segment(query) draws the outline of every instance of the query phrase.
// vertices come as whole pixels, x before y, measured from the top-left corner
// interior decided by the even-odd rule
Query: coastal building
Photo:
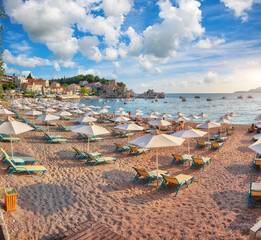
[[[90,85],[85,85],[84,88],[88,90],[90,93],[92,90],[92,86]]]
[[[12,76],[13,81],[16,86],[21,87],[22,84],[28,82],[27,78],[26,80],[25,77],[21,76]]]
[[[33,81],[35,82],[33,83],[38,83],[42,85],[44,87],[48,87],[49,85],[49,80],[45,80],[41,78],[38,79]]]
[[[99,82],[93,82],[89,84],[92,88],[93,89],[97,89],[102,87],[102,84]]]
[[[6,84],[13,82],[13,77],[12,79],[13,76],[8,75],[4,75],[1,77],[1,81],[0,82],[3,83],[8,83]]]
[[[86,81],[80,81],[79,84],[80,86],[84,86],[89,84],[88,81],[84,80]]]
[[[110,79],[112,80],[108,80],[107,83],[107,84],[112,86],[116,88],[117,86],[117,81],[114,79]]]
[[[73,94],[80,94],[81,87],[79,86],[81,85],[75,84],[71,84],[69,85],[64,89],[72,91]]]
[[[25,92],[33,92],[39,94],[43,93],[42,92],[42,85],[39,83],[28,83],[30,82],[26,83],[28,82],[24,83],[21,86],[21,90]]]
[[[52,88],[60,88],[61,84],[60,86],[60,83],[56,82],[52,82],[51,85]]]

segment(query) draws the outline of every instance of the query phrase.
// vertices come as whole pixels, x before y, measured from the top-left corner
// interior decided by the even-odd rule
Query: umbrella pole
[[[156,148],[156,158],[157,172],[157,187],[159,182],[158,179],[158,148]]]
[[[88,139],[87,152],[89,152],[89,143],[90,137],[89,135]]]
[[[11,149],[12,159],[13,161],[13,152],[12,139],[12,135],[10,133],[10,138],[11,142],[10,140],[11,144]]]

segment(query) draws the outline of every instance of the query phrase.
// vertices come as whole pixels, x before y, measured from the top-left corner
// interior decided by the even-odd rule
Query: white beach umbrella
[[[253,136],[254,141],[255,140],[257,140],[261,139],[261,133],[258,134]]]
[[[174,115],[181,117],[185,115],[180,112],[178,112]]]
[[[161,118],[168,118],[172,116],[166,113],[164,113],[158,116]]]
[[[85,115],[89,116],[94,115],[98,115],[100,113],[93,111],[91,111],[84,114]]]
[[[135,113],[130,116],[133,117],[138,117],[143,115],[143,113],[141,112],[135,112]]]
[[[74,120],[76,122],[86,123],[93,122],[97,121],[97,119],[92,117],[87,116],[84,116],[80,117]]]
[[[151,111],[151,112],[147,114],[151,115],[158,115],[159,113],[155,111]]]
[[[223,117],[220,118],[214,122],[221,124],[227,124],[231,122]]]
[[[122,110],[123,111],[118,111],[114,112],[114,115],[119,116],[127,116],[128,114],[128,113]]]
[[[212,122],[209,120],[208,119],[205,123],[198,125],[197,124],[197,128],[204,129],[208,129],[208,136],[209,134],[209,129],[212,128],[220,127],[220,124],[218,123]],[[209,136],[208,137],[209,139]]]
[[[81,110],[86,111],[91,111],[91,108],[90,108],[86,106],[84,107],[82,107]]]
[[[45,109],[44,108],[43,112],[57,112],[52,108],[49,107]]]
[[[233,116],[228,115],[230,114],[226,114],[222,117],[227,120],[232,120],[233,118]]]
[[[45,114],[41,116],[40,116],[34,120],[44,121],[59,120],[57,119],[61,118],[55,115],[49,114]]]
[[[0,126],[0,134],[8,134],[10,135],[11,143],[11,147],[12,159],[13,157],[13,152],[12,139],[12,135],[17,135],[21,133],[33,130],[33,128],[26,124],[15,120],[11,117],[7,117],[6,121],[2,122]]]
[[[144,116],[141,118],[150,119],[156,119],[159,117],[153,114],[149,114]]]
[[[105,106],[103,107],[105,108],[111,108],[111,106],[107,105]]]
[[[238,115],[232,112],[229,114],[229,115],[233,117],[238,116]]]
[[[197,116],[201,117],[201,118],[203,122],[203,118],[209,116],[203,112],[201,113]]]
[[[189,142],[189,138],[195,138],[202,137],[207,134],[207,132],[194,129],[188,126],[189,127],[187,127],[183,130],[178,131],[173,134],[170,135],[172,136],[188,139],[188,154],[190,154]]]
[[[25,115],[34,116],[40,115],[44,114],[40,111],[35,110],[31,110],[29,112],[28,110],[25,114]]]
[[[115,127],[115,129],[118,129],[128,131],[128,132],[133,131],[142,131],[144,128],[140,126],[139,126],[132,122],[127,122],[129,123],[121,124]],[[127,139],[129,143],[129,135],[127,138]]]
[[[119,117],[115,117],[111,119],[110,120],[114,122],[126,122],[130,120],[129,118],[122,116],[117,116]]]
[[[18,109],[21,110],[27,110],[31,109],[31,108],[25,105],[20,106]]]
[[[56,113],[54,113],[55,115],[64,116],[71,116],[72,114],[64,110],[62,111],[60,111]]]
[[[83,114],[84,112],[83,111],[79,109],[75,109],[75,110],[70,111],[77,114]]]
[[[179,146],[186,140],[181,138],[165,134],[161,134],[158,130],[154,130],[154,131],[147,135],[141,137],[135,140],[131,141],[130,140],[130,144],[136,145],[143,148],[156,148],[156,156],[157,174],[157,181],[158,179],[158,148]]]
[[[260,154],[261,154],[261,139],[260,139],[253,144],[248,147],[249,148],[254,151]]]
[[[156,120],[150,121],[149,120],[148,124],[154,126],[167,126],[171,125],[171,123],[165,120],[159,119]]]
[[[95,125],[92,123],[91,123],[87,125],[83,125],[75,126],[71,127],[71,131],[74,132],[84,134],[91,136],[96,136],[100,135],[109,134],[110,132],[105,128]],[[89,138],[88,140],[88,144],[87,151],[89,151]]]
[[[177,117],[173,119],[172,120],[172,121],[179,122],[183,121],[184,122],[189,120],[189,119],[183,116],[179,116],[181,117]]]
[[[191,113],[188,117],[189,120],[193,121],[195,119],[199,119],[201,117],[197,116],[196,116],[192,114]]]
[[[99,112],[100,114],[104,113],[108,113],[109,110],[106,108],[102,108]]]
[[[44,109],[44,107],[40,105],[39,105],[34,108],[36,109]]]
[[[12,112],[5,108],[1,108],[3,109],[0,109],[0,115],[11,115],[16,114]]]

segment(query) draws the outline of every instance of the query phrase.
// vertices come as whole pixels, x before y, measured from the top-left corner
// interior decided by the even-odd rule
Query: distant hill
[[[255,89],[251,89],[247,91],[237,91],[233,93],[261,93],[261,87],[259,87]]]

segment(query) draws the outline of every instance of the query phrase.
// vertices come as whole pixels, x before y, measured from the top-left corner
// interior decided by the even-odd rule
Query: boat
[[[183,97],[182,100],[182,102],[186,102],[187,101],[185,97]]]
[[[193,97],[196,98],[200,98],[200,96],[196,95],[198,96]]]
[[[236,98],[240,99],[243,99],[243,96],[241,95]]]
[[[224,95],[222,98],[223,99],[227,99]]]
[[[155,98],[156,103],[157,102],[159,101],[159,100],[157,96]]]
[[[154,103],[154,101],[151,101],[151,103]]]
[[[164,103],[169,103],[166,101],[164,101]]]
[[[213,100],[209,98],[205,99],[208,101],[212,101]]]
[[[178,97],[182,99],[184,97],[180,96]]]
[[[250,94],[247,98],[253,98]]]

